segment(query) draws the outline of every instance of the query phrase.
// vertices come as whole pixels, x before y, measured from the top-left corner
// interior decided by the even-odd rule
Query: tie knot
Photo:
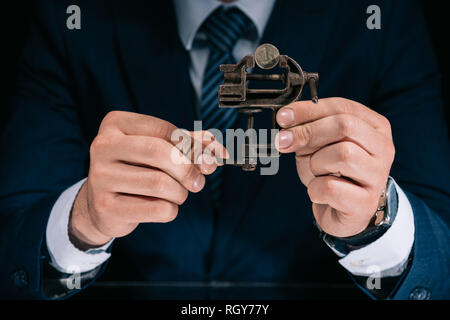
[[[201,28],[201,31],[205,33],[211,45],[220,50],[226,52],[231,52],[233,49],[236,43],[245,33],[250,27],[252,23],[250,19],[239,9],[234,7],[227,10],[221,7],[216,10],[206,19]]]

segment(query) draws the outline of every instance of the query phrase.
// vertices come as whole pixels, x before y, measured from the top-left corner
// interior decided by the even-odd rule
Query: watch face
[[[398,198],[397,191],[395,185],[395,183],[391,177],[389,177],[388,183],[386,188],[385,197],[385,203],[383,224],[390,226],[394,221],[395,218],[397,214],[398,206]]]

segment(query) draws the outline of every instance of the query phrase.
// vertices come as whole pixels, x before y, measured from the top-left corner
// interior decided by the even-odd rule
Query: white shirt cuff
[[[61,272],[70,274],[90,271],[101,265],[109,258],[111,254],[106,252],[113,240],[101,247],[85,251],[81,251],[72,244],[69,238],[68,231],[69,219],[75,198],[86,179],[83,179],[63,192],[53,206],[48,222],[46,232],[46,241],[48,250],[51,260],[51,265]]]
[[[396,190],[398,195],[398,209],[396,218],[390,228],[378,239],[372,243],[364,247],[351,252],[343,258],[339,260],[340,264],[351,273],[357,276],[372,276],[375,274],[386,276],[397,276],[401,274],[404,269],[412,248],[414,240],[414,223],[413,210],[409,201],[402,189],[394,181]]]

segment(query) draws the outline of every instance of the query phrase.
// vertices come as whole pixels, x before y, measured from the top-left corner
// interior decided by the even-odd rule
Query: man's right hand
[[[153,222],[158,223],[171,222],[177,215],[179,206],[185,202],[189,192],[199,192],[205,185],[205,174],[210,174],[218,168],[215,158],[205,153],[201,155],[201,161],[197,160],[195,164],[176,148],[171,141],[172,134],[177,128],[168,122],[150,116],[127,112],[114,111],[106,115],[101,124],[99,131],[90,148],[90,168],[88,178],[80,190],[73,207],[69,227],[69,235],[74,245],[83,250],[103,245],[113,238],[128,235],[141,223]],[[211,142],[208,148],[214,143],[215,155],[223,157],[223,147],[216,142]],[[203,138],[201,144],[205,146]]]

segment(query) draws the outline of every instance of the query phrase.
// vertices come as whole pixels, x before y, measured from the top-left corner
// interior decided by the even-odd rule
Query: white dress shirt
[[[210,14],[221,5],[228,6],[237,6],[251,19],[255,26],[253,34],[248,35],[237,42],[232,54],[237,61],[246,55],[254,52],[260,41],[276,0],[239,0],[230,4],[223,4],[216,0],[198,0],[192,1],[174,0],[175,8],[178,24],[178,29],[181,42],[190,55],[190,78],[198,100],[201,101],[201,89],[203,76],[207,63],[209,50],[205,43],[203,35],[198,32],[201,25]],[[398,195],[398,211],[394,223],[384,235],[372,243],[362,248],[353,251],[339,260],[340,264],[352,274],[362,276],[395,276],[401,274],[408,258],[414,241],[414,226],[413,211],[408,199],[397,183],[396,188]],[[69,273],[90,271],[106,261],[111,256],[106,251],[112,241],[102,247],[86,251],[80,251],[70,242],[68,234],[68,223],[74,200],[85,178],[62,193],[52,209],[49,221],[47,226],[46,239],[52,265],[61,272]]]

